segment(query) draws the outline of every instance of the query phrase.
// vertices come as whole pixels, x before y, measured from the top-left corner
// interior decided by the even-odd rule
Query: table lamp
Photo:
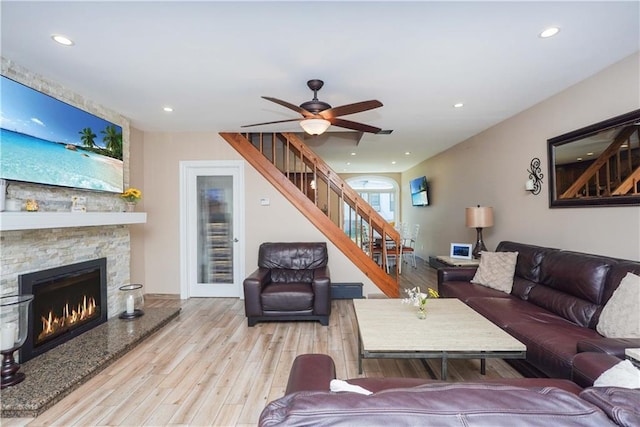
[[[493,211],[492,207],[482,207],[479,205],[476,207],[472,207],[466,208],[466,226],[472,228],[476,228],[477,232],[477,241],[472,252],[474,258],[479,259],[481,251],[486,251],[487,249],[483,241],[482,233],[482,229],[493,226],[494,221],[493,218]]]

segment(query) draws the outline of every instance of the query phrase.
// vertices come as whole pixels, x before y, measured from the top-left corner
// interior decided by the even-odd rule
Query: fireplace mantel
[[[80,227],[136,224],[146,223],[147,214],[142,212],[92,212],[82,213],[60,212],[2,212],[0,215],[0,231],[24,230],[39,229]]]

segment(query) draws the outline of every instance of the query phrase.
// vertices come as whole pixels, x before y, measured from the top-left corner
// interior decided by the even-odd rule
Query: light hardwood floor
[[[357,328],[351,300],[333,300],[329,327],[323,327],[317,322],[285,322],[261,323],[251,328],[247,327],[242,300],[230,298],[195,298],[185,301],[158,298],[146,300],[147,306],[168,306],[176,304],[183,306],[179,317],[35,419],[29,418],[1,419],[2,426],[207,426],[255,426],[261,411],[267,403],[283,396],[292,362],[297,355],[307,353],[325,353],[332,356],[336,364],[338,378],[357,377]],[[428,377],[426,370],[418,360],[383,360],[369,359],[364,361],[364,376]],[[418,285],[436,287],[435,271],[419,260],[419,269],[404,266],[402,278],[402,288]],[[481,379],[478,360],[450,360],[448,377],[450,381]],[[520,377],[518,373],[501,360],[487,360],[487,378]],[[437,360],[428,362],[439,376],[441,363]]]

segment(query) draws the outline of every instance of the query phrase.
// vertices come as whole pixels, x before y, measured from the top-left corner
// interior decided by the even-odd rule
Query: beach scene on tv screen
[[[111,192],[123,192],[122,127],[7,78],[3,76],[0,85],[0,178],[12,180]]]

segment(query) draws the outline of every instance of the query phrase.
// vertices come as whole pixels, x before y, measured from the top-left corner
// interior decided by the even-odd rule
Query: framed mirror
[[[636,110],[548,140],[549,179],[550,207],[609,206],[640,205],[640,110]]]

